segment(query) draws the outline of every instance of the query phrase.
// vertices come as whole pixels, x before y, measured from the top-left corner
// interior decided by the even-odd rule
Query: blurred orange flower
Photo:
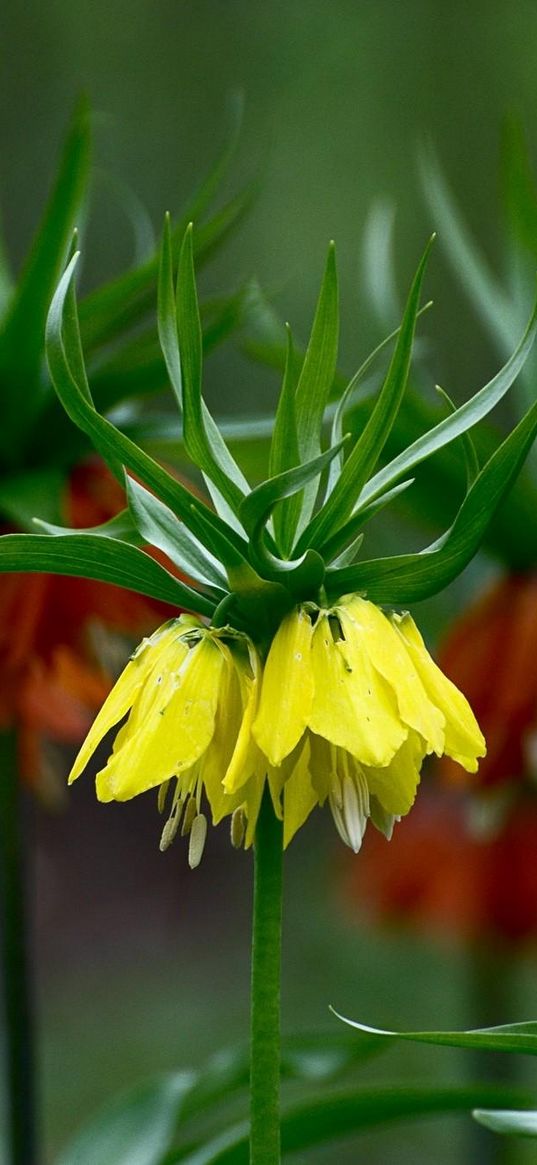
[[[537,574],[513,574],[501,580],[458,618],[439,653],[440,666],[470,701],[487,743],[487,754],[471,779],[446,757],[437,763],[435,780],[388,845],[379,835],[368,836],[360,863],[348,866],[345,875],[349,896],[377,916],[394,922],[410,921],[433,931],[454,933],[466,938],[487,936],[515,943],[537,934]]]
[[[116,678],[103,663],[97,647],[99,629],[136,636],[150,629],[173,612],[167,605],[111,585],[84,579],[47,575],[0,575],[0,730],[15,726],[17,732],[21,775],[43,796],[50,796],[51,788],[42,746],[46,738],[60,742],[77,742],[88,730],[95,713],[102,703]],[[93,457],[71,471],[65,501],[67,522],[72,526],[83,527],[97,525],[109,519],[123,507],[124,497],[121,488],[103,464]]]

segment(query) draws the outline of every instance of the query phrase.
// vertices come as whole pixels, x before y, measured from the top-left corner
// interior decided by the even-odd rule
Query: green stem
[[[282,879],[283,865],[282,823],[276,818],[268,789],[265,789],[256,831],[252,963],[251,1025],[251,1116],[250,1165],[280,1165],[280,987],[281,953]]]
[[[9,1137],[9,1165],[36,1165],[34,1110],[34,1076],[32,1024],[26,939],[26,915],[21,794],[14,733],[2,732],[0,736],[0,881],[3,971],[2,980],[5,1033],[5,1063]]]

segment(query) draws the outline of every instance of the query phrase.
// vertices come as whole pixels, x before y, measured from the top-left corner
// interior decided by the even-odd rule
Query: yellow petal
[[[375,671],[358,636],[354,635],[345,641],[334,642],[328,616],[322,614],[317,621],[313,637],[311,660],[315,686],[315,694],[308,724],[313,732],[351,753],[359,761],[366,764],[386,765],[407,735],[407,729],[398,716],[394,698],[384,680]]]
[[[283,794],[284,802],[284,836],[283,843],[286,848],[298,830],[304,823],[313,809],[318,803],[318,798],[312,784],[309,769],[310,747],[309,741],[306,737],[297,762],[284,786]]]
[[[441,755],[444,748],[444,733],[445,719],[440,709],[431,702],[409,654],[390,621],[382,611],[372,603],[358,596],[351,596],[335,609],[340,617],[346,638],[350,633],[353,626],[355,634],[361,637],[365,649],[374,667],[392,688],[395,695],[400,716],[405,723],[419,733],[427,743],[428,751]]]
[[[425,753],[425,747],[417,734],[411,732],[391,761],[386,767],[365,768],[367,782],[371,793],[376,796],[385,811],[395,816],[404,816],[413,805],[419,783],[421,767]]]
[[[189,650],[179,669],[165,677],[162,694],[155,688],[155,696],[145,720],[136,733],[130,736],[97,778],[97,794],[100,800],[125,800],[157,785],[189,768],[203,755],[211,740],[214,730],[220,682],[224,665],[224,656],[217,643],[205,636]],[[169,698],[170,687],[174,691]]]
[[[394,625],[405,645],[427,692],[429,699],[437,705],[444,715],[446,722],[444,751],[468,771],[475,772],[478,767],[478,758],[486,754],[486,744],[475,717],[467,700],[459,690],[444,674],[431,657],[415,624],[410,615],[407,613],[401,616],[393,616]]]
[[[167,624],[157,630],[150,638],[143,640],[117,681],[98,714],[76,758],[69,777],[69,783],[73,782],[84,770],[91,756],[103,738],[126,714],[133,705],[143,686],[147,677],[166,653],[180,631],[180,620],[174,620],[171,624]]]
[[[213,824],[217,824],[223,817],[232,812],[236,806],[230,799],[224,788],[223,777],[231,761],[241,727],[243,712],[241,687],[231,652],[226,645],[220,644],[224,651],[225,664],[220,685],[220,691],[213,736],[200,764],[200,775],[211,809]]]
[[[307,725],[313,698],[313,681],[310,658],[312,631],[311,621],[307,613],[300,608],[288,614],[281,624],[272,643],[266,663],[262,681],[259,710],[253,725],[253,734],[259,746],[272,765],[277,766],[294,748],[303,734]]]
[[[259,750],[252,735],[252,726],[257,713],[261,670],[259,658],[253,645],[249,653],[249,659],[252,675],[240,657],[235,657],[237,672],[242,692],[242,708],[240,728],[236,738],[235,746],[227,767],[224,771],[223,784],[226,791],[232,794],[248,780],[258,760]]]
[[[253,844],[255,838],[255,834],[265,783],[264,777],[257,776],[253,776],[243,788],[241,791],[245,799],[241,802],[247,821],[247,825],[244,843],[245,850]]]

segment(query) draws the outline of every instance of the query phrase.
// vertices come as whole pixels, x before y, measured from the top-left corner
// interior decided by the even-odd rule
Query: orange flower
[[[441,936],[449,934],[465,939],[491,938],[512,944],[524,942],[537,934],[537,799],[520,801],[505,818],[501,830],[492,836],[479,838],[469,828],[464,806],[457,795],[439,790],[419,799],[411,815],[400,824],[389,845],[373,830],[368,835],[359,861],[345,866],[345,889],[353,905],[362,904],[366,912],[391,923],[410,923]]]
[[[18,736],[20,770],[24,778],[40,793],[47,795],[46,767],[42,753],[43,738],[64,742],[77,742],[88,730],[95,713],[107,695],[115,678],[104,668],[95,648],[95,633],[101,627],[114,632],[138,636],[172,614],[171,608],[162,603],[111,585],[89,580],[48,575],[0,575],[0,730],[15,726]],[[67,487],[66,507],[68,524],[79,527],[97,525],[113,516],[124,504],[123,492],[108,470],[95,458],[73,469]]]
[[[507,576],[498,583],[457,621],[439,653],[440,666],[465,695],[471,704],[487,742],[487,755],[480,763],[478,774],[472,781],[473,786],[491,787],[507,781],[534,780],[536,763],[537,695],[537,573]],[[460,782],[461,770],[446,759],[440,766],[443,776]]]
[[[400,825],[388,847],[379,836],[368,837],[361,862],[348,870],[347,888],[353,899],[365,903],[373,913],[385,919],[414,922],[424,928],[478,938],[485,935],[517,943],[537,933],[537,573],[506,576],[457,620],[439,652],[439,665],[470,701],[487,742],[487,753],[470,783],[461,769],[445,757],[436,765],[443,786],[434,785],[420,800],[412,815]]]

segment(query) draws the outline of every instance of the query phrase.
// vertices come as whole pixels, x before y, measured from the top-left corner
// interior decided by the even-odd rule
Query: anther
[[[204,814],[200,813],[195,816],[191,826],[188,857],[188,862],[191,869],[196,868],[200,863],[204,850],[207,833],[207,820]]]

